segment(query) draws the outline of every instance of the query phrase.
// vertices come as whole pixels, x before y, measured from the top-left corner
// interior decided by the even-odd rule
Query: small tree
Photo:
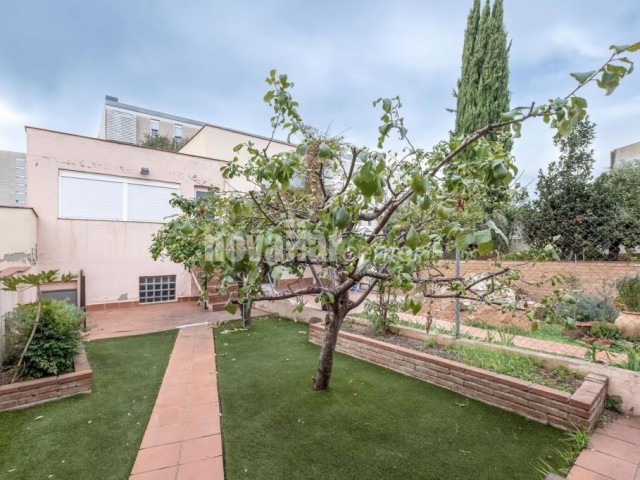
[[[69,282],[75,280],[78,276],[70,273],[59,276],[57,270],[50,270],[34,274],[26,274],[14,276],[2,277],[0,281],[3,285],[3,290],[15,292],[31,288],[36,288],[37,294],[37,301],[35,318],[31,332],[21,353],[12,378],[12,384],[20,374],[24,358],[35,335],[39,325],[42,308],[41,286],[58,281],[65,282]]]
[[[611,58],[597,71],[574,74],[580,85],[568,95],[545,104],[516,108],[502,115],[501,119],[469,134],[440,143],[430,150],[418,148],[410,140],[400,109],[400,98],[382,98],[373,103],[382,110],[377,149],[352,145],[343,150],[324,141],[317,145],[317,164],[307,162],[307,152],[318,141],[307,133],[290,92],[292,85],[287,76],[271,71],[266,81],[271,88],[264,98],[275,110],[270,122],[274,132],[283,129],[300,140],[296,150],[274,154],[249,142],[236,146],[235,152],[246,151],[248,159],[235,158],[222,170],[225,178],[244,177],[252,186],[249,192],[212,192],[216,207],[227,215],[208,222],[206,229],[205,256],[220,270],[222,285],[234,285],[237,277],[245,279],[240,288],[231,294],[227,307],[232,312],[238,304],[297,298],[297,309],[303,308],[306,296],[312,296],[326,309],[324,338],[312,387],[319,390],[328,389],[338,333],[347,314],[362,303],[380,281],[404,295],[403,308],[418,313],[424,298],[456,297],[486,300],[488,296],[478,285],[492,284],[488,279],[503,275],[502,286],[518,278],[510,268],[500,268],[474,279],[444,278],[435,263],[443,257],[445,243],[452,242],[463,251],[473,245],[481,254],[493,251],[492,231],[497,230],[492,221],[478,226],[478,212],[459,207],[469,200],[482,204],[512,181],[516,171],[513,161],[494,134],[508,128],[515,136],[519,136],[521,123],[533,117],[541,117],[562,135],[568,134],[575,123],[584,118],[586,101],[575,95],[580,88],[593,81],[611,91],[628,72],[628,59],[620,56],[625,52],[640,50],[640,43],[615,48]],[[266,274],[278,279],[285,272],[301,278],[308,270],[317,281],[313,286],[279,292],[264,292],[261,287]],[[383,151],[385,141],[394,132],[407,146],[401,153]],[[299,187],[295,179],[317,177],[319,192],[312,194]],[[350,288],[361,282],[369,284],[357,301],[349,297]]]

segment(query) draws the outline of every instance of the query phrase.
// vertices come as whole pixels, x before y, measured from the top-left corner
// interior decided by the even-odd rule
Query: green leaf
[[[590,71],[588,72],[578,72],[570,73],[570,75],[578,81],[581,85],[588,81],[596,72],[597,71]]]
[[[626,51],[631,52],[635,52],[640,50],[640,42],[637,42],[633,44],[627,46]]]
[[[271,273],[271,277],[275,280],[279,280],[282,276],[285,270],[285,267],[279,265],[274,268]]]
[[[461,232],[456,236],[455,245],[457,249],[462,250],[466,250],[469,246],[475,242],[475,236],[473,232],[466,230]]]
[[[333,153],[331,149],[326,143],[322,142],[319,146],[319,153],[318,153],[320,158],[328,158],[332,157]]]
[[[492,234],[490,229],[486,229],[475,232],[475,242],[479,245],[485,244],[491,242],[492,242]]]
[[[570,304],[572,305],[577,303],[577,299],[573,296],[569,294],[566,294],[562,296],[562,301],[565,303]]]
[[[420,244],[420,236],[413,226],[411,226],[406,236],[406,243],[405,241],[406,246],[407,246],[412,249],[412,250],[417,248]]]
[[[236,313],[237,309],[237,305],[233,304],[230,297],[226,303],[224,307],[224,310],[233,315],[234,314]]]

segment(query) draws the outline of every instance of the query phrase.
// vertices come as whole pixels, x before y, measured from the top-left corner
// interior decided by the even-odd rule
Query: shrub
[[[619,279],[616,284],[619,294],[616,300],[617,302],[623,309],[634,312],[640,312],[640,273],[634,276],[632,275]]]
[[[42,300],[40,322],[32,341],[25,355],[22,375],[27,378],[38,378],[49,375],[57,375],[73,371],[73,360],[78,351],[84,314],[80,309],[64,301],[48,300]],[[7,318],[8,334],[8,355],[9,363],[15,361],[27,342],[36,318],[37,302],[18,306]]]
[[[573,317],[575,321],[586,322],[590,321],[609,322],[614,322],[618,315],[618,311],[603,299],[599,297],[589,296],[580,293],[572,295],[575,299],[575,304],[571,305],[567,304],[563,306],[563,312],[564,316]]]
[[[604,339],[616,340],[621,339],[623,335],[619,328],[611,323],[604,322],[600,322],[590,328],[590,333],[592,336]]]

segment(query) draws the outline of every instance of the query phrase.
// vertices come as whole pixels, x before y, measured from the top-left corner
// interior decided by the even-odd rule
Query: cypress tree
[[[508,58],[510,46],[507,42],[507,34],[504,24],[504,9],[503,0],[496,0],[492,9],[489,0],[484,4],[481,14],[479,0],[474,0],[467,22],[463,51],[461,75],[458,85],[455,134],[466,135],[488,124],[499,120],[500,114],[509,110],[510,93],[508,88],[509,80]],[[510,141],[505,147],[510,150]]]

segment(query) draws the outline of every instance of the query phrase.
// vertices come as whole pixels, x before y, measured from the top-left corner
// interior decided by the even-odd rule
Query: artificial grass
[[[0,413],[0,479],[55,479],[73,480],[100,479],[126,479],[131,471],[163,377],[176,337],[176,331],[155,334],[89,342],[85,348],[94,373],[92,393],[20,410]]]
[[[466,398],[454,393],[341,354],[336,354],[330,389],[321,393],[311,390],[311,378],[315,369],[320,348],[307,342],[307,326],[282,319],[256,319],[250,332],[239,330],[223,334],[239,327],[238,323],[220,326],[215,332],[226,476],[227,480],[264,478],[275,479],[355,479],[364,478],[407,479],[538,479],[541,458],[556,467],[562,464],[557,452],[562,448],[563,432]]]

